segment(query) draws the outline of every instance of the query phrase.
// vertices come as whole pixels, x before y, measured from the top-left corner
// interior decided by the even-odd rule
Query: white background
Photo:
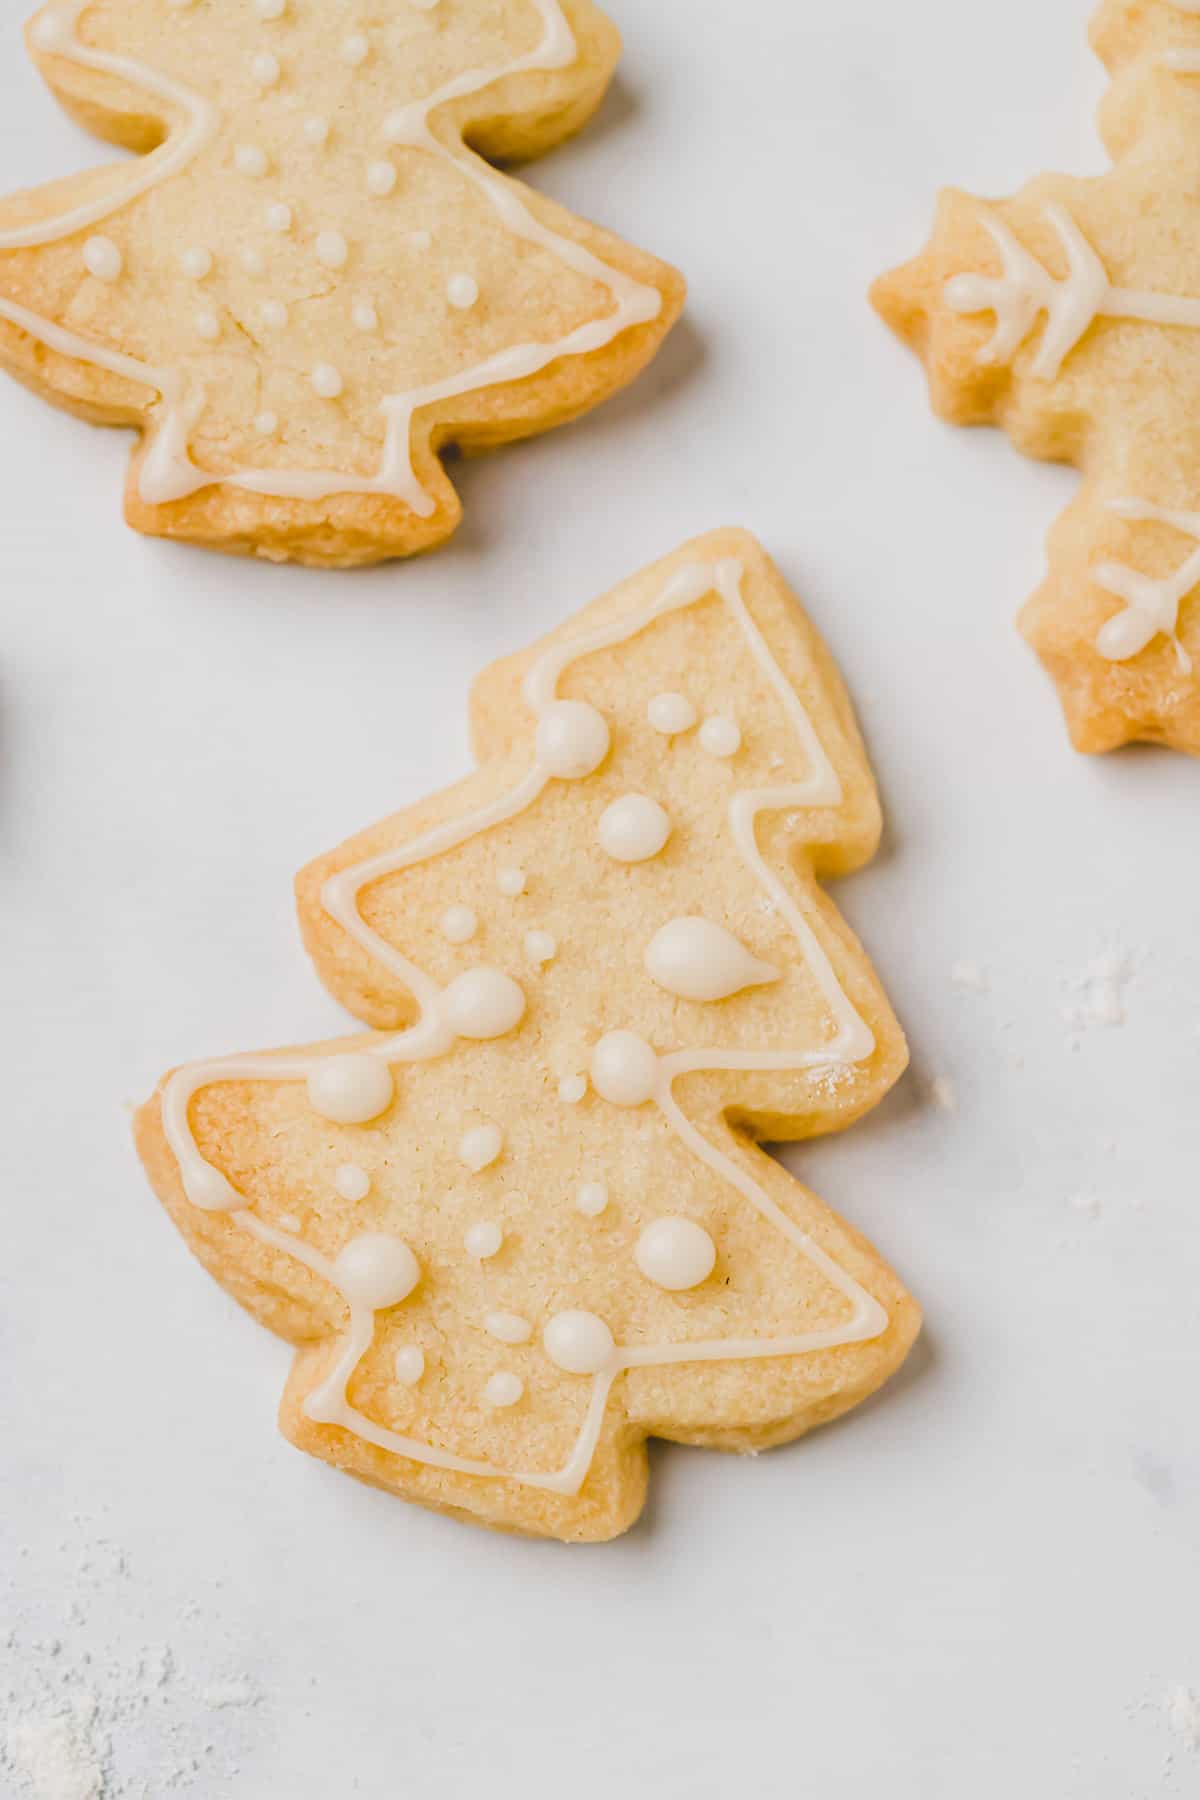
[[[143,1716],[117,1729],[115,1792],[140,1773],[156,1800],[195,1754],[194,1792],[271,1800],[393,1795],[869,1797],[882,1781],[896,1800],[1103,1800],[1200,1791],[1200,1765],[1158,1711],[1171,1682],[1200,1683],[1200,1325],[1200,959],[1196,941],[1200,768],[1163,752],[1085,761],[1070,751],[1050,687],[1011,623],[1074,477],[1020,460],[997,435],[953,433],[930,420],[919,371],[866,309],[868,280],[922,242],[939,182],[1003,193],[1041,166],[1100,171],[1090,114],[1104,83],[1084,44],[1084,0],[1014,0],[983,10],[951,0],[609,2],[627,37],[620,81],[584,137],[530,171],[535,184],[679,264],[692,283],[689,312],[641,383],[578,426],[456,471],[467,519],[452,546],[419,563],[338,577],[256,566],[137,539],[119,520],[126,444],[0,387],[0,851],[4,880],[3,1591],[6,1675],[23,1707],[105,1681],[164,1644],[175,1663]],[[647,1516],[623,1542],[595,1550],[511,1541],[442,1521],[349,1482],[284,1445],[272,1420],[288,1357],[202,1274],[149,1194],[130,1147],[127,1109],[173,1061],[340,1030],[300,951],[289,902],[294,869],[361,825],[465,771],[467,678],[687,536],[724,522],[750,526],[774,553],[832,645],[856,697],[885,796],[890,830],[878,864],[838,890],[911,1034],[915,1072],[864,1126],[795,1158],[796,1169],[878,1242],[926,1306],[928,1333],[891,1389],[840,1426],[756,1462],[659,1449]],[[83,166],[93,152],[40,90],[5,9],[0,161],[6,186]],[[1072,977],[1114,945],[1135,959],[1125,1026],[1071,1034]],[[205,1715],[203,1691],[236,1677],[257,1700]],[[959,958],[986,970],[990,992],[954,985]],[[956,1112],[930,1104],[935,1075],[954,1083]]]

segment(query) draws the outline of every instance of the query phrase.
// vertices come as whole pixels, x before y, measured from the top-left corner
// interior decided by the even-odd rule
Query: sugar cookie
[[[1099,752],[1141,739],[1200,754],[1200,217],[1191,172],[1200,140],[1200,12],[1195,4],[1162,0],[1107,0],[1094,19],[1092,41],[1114,78],[1101,112],[1102,133],[1115,167],[1098,180],[1040,175],[1013,200],[981,202],[953,189],[942,196],[933,238],[921,257],[877,282],[873,299],[884,319],[923,357],[935,411],[955,424],[1000,424],[1028,456],[1072,462],[1084,472],[1084,489],[1050,534],[1048,579],[1022,612],[1022,630],[1056,682],[1076,748]]]
[[[393,0],[371,7],[298,0],[265,11],[243,0],[52,0],[28,27],[29,50],[61,103],[95,134],[142,153],[138,160],[98,168],[0,202],[0,363],[47,398],[94,422],[135,426],[141,434],[127,484],[126,517],[139,530],[275,559],[346,567],[425,549],[447,538],[461,515],[438,453],[449,444],[481,450],[573,418],[630,380],[654,353],[682,306],[683,283],[673,270],[581,220],[484,161],[537,156],[580,127],[599,103],[616,64],[619,37],[591,0]]]
[[[918,1329],[918,1309],[871,1247],[755,1144],[839,1130],[876,1103],[905,1068],[905,1042],[861,948],[817,884],[868,861],[879,839],[879,804],[850,707],[827,653],[761,549],[742,532],[714,532],[632,579],[535,647],[487,671],[473,696],[478,770],[453,788],[373,828],[304,871],[297,886],[305,941],[327,986],[375,1031],[343,1042],[197,1064],[171,1074],[138,1117],[139,1148],[158,1192],[199,1258],[260,1321],[298,1346],[281,1413],[284,1432],[302,1448],[409,1499],[494,1526],[569,1539],[606,1539],[630,1525],[644,1500],[648,1435],[743,1452],[785,1442],[863,1400],[900,1364]],[[657,802],[672,826],[644,856],[613,855],[600,826],[610,808],[632,793]],[[653,722],[653,702],[683,670],[698,714],[736,724],[740,746],[712,755],[674,707],[670,742]],[[554,957],[527,954],[531,930],[554,940]]]

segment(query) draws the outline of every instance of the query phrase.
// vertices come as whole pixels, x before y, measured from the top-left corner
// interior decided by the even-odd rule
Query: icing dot
[[[479,287],[475,279],[468,274],[458,273],[451,277],[447,283],[446,293],[449,303],[457,309],[464,310],[474,306],[479,297]]]
[[[526,1004],[524,992],[512,978],[492,968],[481,967],[466,971],[451,982],[442,995],[442,1005],[446,1021],[458,1036],[476,1040],[488,1040],[500,1037],[515,1029],[524,1016]]]
[[[313,388],[320,397],[332,400],[340,396],[344,390],[344,382],[340,371],[332,364],[322,363],[315,366],[310,375]]]
[[[525,1390],[523,1381],[513,1373],[496,1373],[490,1378],[484,1389],[484,1400],[489,1406],[497,1408],[506,1408],[518,1403],[523,1396]]]
[[[440,923],[441,931],[448,941],[457,944],[465,943],[474,936],[478,926],[477,916],[472,909],[464,905],[450,906],[443,914]]]
[[[559,1082],[558,1091],[559,1099],[566,1104],[577,1104],[583,1100],[587,1091],[587,1077],[577,1073],[565,1077]]]
[[[261,276],[265,270],[265,258],[260,250],[252,246],[247,246],[240,253],[240,262],[245,272],[253,276]]]
[[[527,878],[524,869],[512,867],[500,871],[497,878],[497,885],[501,893],[507,897],[512,898],[518,897],[525,891]]]
[[[524,949],[530,960],[539,964],[544,964],[552,960],[557,953],[558,943],[553,935],[545,931],[531,930],[524,937]]]
[[[543,1344],[550,1359],[566,1372],[578,1374],[596,1374],[611,1363],[615,1346],[611,1332],[605,1322],[592,1313],[578,1310],[569,1310],[557,1314],[547,1323],[543,1335]]]
[[[988,286],[980,277],[962,274],[953,278],[944,285],[943,296],[947,305],[954,311],[960,313],[970,313],[984,309],[988,303]]]
[[[37,20],[33,27],[33,41],[38,48],[52,50],[60,47],[69,41],[70,33],[64,20],[52,13],[47,13]]]
[[[278,19],[282,16],[286,9],[287,0],[255,0],[255,10],[260,18],[267,21],[273,21]]]
[[[260,317],[263,324],[269,328],[280,329],[287,325],[289,317],[288,309],[283,303],[276,301],[266,301],[260,309]]]
[[[426,251],[431,248],[433,240],[431,234],[426,230],[416,230],[410,234],[409,241],[413,248],[419,251]]]
[[[328,121],[319,115],[312,115],[305,120],[302,129],[303,135],[307,143],[314,147],[319,147],[325,144],[329,136],[330,128]]]
[[[420,1280],[420,1269],[416,1258],[404,1240],[379,1233],[366,1233],[350,1241],[339,1254],[333,1265],[340,1288],[351,1303],[379,1312],[399,1304],[409,1296]]]
[[[255,416],[254,428],[258,435],[265,437],[270,437],[275,435],[279,427],[279,419],[277,414],[271,411],[264,411]]]
[[[367,184],[369,192],[373,195],[380,197],[390,194],[396,186],[397,172],[393,162],[380,160],[371,163],[367,170]]]
[[[519,1315],[500,1311],[487,1313],[484,1323],[486,1331],[497,1340],[513,1346],[523,1344],[529,1340],[532,1335],[532,1326],[528,1320]]]
[[[420,108],[416,108],[416,118],[412,107],[403,107],[385,117],[382,128],[385,139],[394,143],[415,141],[420,123]]]
[[[220,335],[220,322],[216,313],[211,310],[206,309],[196,315],[194,323],[197,334],[206,341],[215,341]]]
[[[356,302],[352,309],[352,320],[356,328],[361,331],[372,331],[378,328],[379,322],[378,314],[375,306],[370,300]]]
[[[328,230],[320,233],[316,240],[315,249],[318,260],[326,267],[337,269],[344,267],[348,259],[349,251],[347,242],[343,234],[336,230]]]
[[[673,919],[656,933],[645,951],[644,963],[647,973],[660,987],[681,998],[702,1002],[723,1000],[750,987],[778,981],[781,970],[755,957],[733,933],[699,916]]]
[[[390,1066],[380,1058],[363,1053],[347,1053],[323,1058],[307,1076],[307,1091],[310,1104],[321,1117],[343,1124],[362,1124],[376,1119],[388,1109],[394,1098],[394,1082]]]
[[[653,1096],[658,1082],[658,1058],[652,1047],[641,1037],[629,1030],[616,1030],[603,1036],[594,1048],[591,1066],[592,1082],[601,1097],[620,1107],[639,1107]]]
[[[394,1361],[395,1378],[403,1385],[414,1386],[420,1381],[425,1371],[425,1354],[418,1346],[404,1346],[397,1350]]]
[[[102,235],[96,235],[87,239],[83,247],[83,258],[86,268],[95,278],[107,282],[115,282],[120,276],[124,267],[122,253],[112,240]]]
[[[366,1171],[358,1165],[351,1163],[339,1165],[335,1173],[334,1184],[339,1195],[348,1201],[357,1202],[365,1198],[370,1190],[370,1178]]]
[[[589,1182],[581,1185],[577,1191],[575,1203],[577,1210],[586,1217],[598,1217],[604,1212],[608,1204],[609,1198],[607,1187],[603,1183]]]
[[[214,261],[211,251],[204,247],[198,246],[185,250],[179,260],[183,273],[190,279],[201,282],[211,273]]]
[[[648,1280],[669,1291],[687,1291],[708,1279],[715,1265],[716,1248],[710,1235],[704,1228],[682,1216],[667,1216],[654,1221],[642,1231],[634,1251],[635,1263]]]
[[[261,87],[271,87],[280,80],[281,67],[277,57],[267,51],[252,56],[250,68],[253,79]]]
[[[235,148],[234,160],[237,171],[247,177],[258,178],[265,176],[268,168],[268,159],[260,147],[251,145],[240,145]]]
[[[741,731],[732,719],[719,715],[712,715],[706,719],[701,727],[699,736],[701,745],[709,754],[722,759],[732,757],[740,749],[742,741]]]
[[[284,202],[277,202],[269,205],[266,211],[266,223],[269,229],[280,234],[287,233],[291,229],[293,222],[293,215],[292,208]]]
[[[468,1168],[477,1173],[494,1163],[500,1155],[503,1143],[503,1136],[499,1127],[493,1124],[487,1124],[467,1130],[459,1142],[459,1158]]]
[[[608,723],[595,708],[584,702],[572,701],[554,701],[544,708],[538,721],[536,741],[538,758],[549,774],[560,779],[581,779],[593,773],[607,757],[611,741]]]
[[[465,1234],[464,1243],[468,1254],[479,1260],[489,1259],[497,1254],[503,1244],[503,1232],[499,1226],[491,1222],[480,1222],[471,1226]]]
[[[678,735],[689,731],[696,724],[697,712],[692,703],[682,694],[675,692],[665,692],[656,696],[650,701],[647,714],[649,722],[653,729],[666,736]]]
[[[343,62],[352,67],[361,66],[370,54],[370,46],[367,37],[361,33],[351,33],[343,40],[340,49],[340,55]]]
[[[645,861],[658,855],[670,837],[672,827],[669,816],[659,803],[643,794],[629,794],[615,801],[606,808],[599,821],[598,836],[601,848],[616,861],[630,864]]]

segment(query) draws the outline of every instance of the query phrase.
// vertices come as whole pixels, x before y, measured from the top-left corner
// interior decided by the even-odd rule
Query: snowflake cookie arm
[[[127,516],[138,529],[279,559],[348,566],[431,547],[452,532],[461,510],[438,454],[448,444],[485,449],[576,416],[635,376],[679,314],[684,288],[675,272],[500,173],[481,155],[534,156],[580,127],[605,91],[619,42],[590,0],[438,0],[432,8],[397,0],[385,17],[356,31],[345,13],[268,0],[266,11],[238,0],[56,0],[33,20],[29,39],[45,75],[69,109],[104,136],[148,152],[136,163],[78,176],[0,205],[0,362],[46,397],[98,422],[133,424],[142,433],[127,487]]]
[[[334,1045],[213,1061],[174,1072],[139,1117],[139,1145],[157,1190],[206,1265],[270,1326],[302,1344],[282,1412],[286,1434],[311,1452],[410,1498],[491,1524],[571,1538],[608,1537],[632,1521],[644,1496],[646,1436],[748,1451],[787,1440],[856,1403],[898,1367],[919,1328],[919,1311],[877,1253],[757,1147],[755,1138],[812,1136],[848,1125],[886,1092],[905,1066],[904,1040],[861,948],[816,887],[814,863],[862,860],[879,829],[874,789],[843,693],[827,689],[823,653],[756,545],[724,532],[686,547],[537,648],[520,681],[537,723],[460,786],[383,826],[305,877],[336,929],[314,948],[326,980],[387,1023],[387,1032]],[[360,937],[337,918],[348,894],[359,898]],[[365,983],[359,953],[379,961],[378,981]]]
[[[1085,473],[1085,490],[1051,537],[1049,578],[1022,615],[1022,629],[1055,679],[1076,747],[1097,752],[1140,738],[1195,752],[1200,745],[1200,613],[1194,583],[1175,591],[1189,552],[1164,565],[1161,531],[1130,532],[1128,521],[1194,512],[1200,487],[1200,443],[1194,422],[1200,386],[1200,270],[1190,195],[1177,179],[1200,139],[1200,82],[1183,60],[1200,50],[1200,25],[1179,7],[1104,7],[1095,26],[1095,39],[1115,77],[1101,115],[1105,141],[1117,164],[1110,174],[1091,181],[1041,175],[1012,200],[987,203],[953,190],[942,196],[931,242],[916,260],[879,280],[871,296],[884,319],[924,361],[934,410],[953,424],[999,424],[1027,455],[1071,462]],[[1112,575],[1110,551],[1133,552],[1126,575]]]

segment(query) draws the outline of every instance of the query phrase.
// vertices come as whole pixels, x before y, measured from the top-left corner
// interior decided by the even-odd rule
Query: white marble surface
[[[996,436],[952,433],[930,421],[918,372],[865,309],[868,279],[921,241],[939,181],[1002,193],[1038,167],[1101,168],[1089,115],[1103,83],[1084,46],[1085,6],[923,4],[610,0],[628,38],[621,80],[592,130],[532,173],[540,186],[679,262],[693,284],[689,316],[639,386],[580,426],[458,471],[468,519],[453,547],[420,564],[339,578],[271,570],[141,541],[118,518],[126,446],[0,386],[4,1180],[0,1386],[4,1424],[0,1692],[17,1687],[9,1723],[97,1687],[134,1707],[114,1736],[115,1794],[165,1794],[196,1758],[192,1792],[257,1800],[476,1794],[579,1800],[605,1795],[916,1800],[1121,1800],[1200,1790],[1200,1765],[1157,1708],[1168,1687],[1200,1678],[1198,768],[1160,753],[1085,762],[1069,751],[1052,692],[1011,625],[1073,477],[1023,462]],[[171,1062],[219,1049],[302,1040],[340,1029],[296,942],[289,880],[310,854],[464,770],[467,676],[691,533],[727,521],[758,531],[806,599],[854,689],[887,800],[890,836],[877,865],[838,890],[911,1031],[915,1073],[867,1124],[795,1159],[796,1169],[878,1241],[926,1304],[928,1334],[891,1391],[838,1428],[754,1463],[662,1450],[646,1521],[620,1544],[573,1552],[470,1532],[355,1486],[285,1446],[272,1424],[287,1357],[202,1275],[148,1195],[129,1146],[127,1108]],[[0,166],[7,184],[82,166],[92,151],[41,94],[8,12],[0,29]],[[1071,1033],[1072,979],[1110,948],[1133,958],[1125,1025]],[[987,972],[985,993],[954,984],[960,959]],[[929,1102],[935,1076],[954,1084],[955,1112]]]

